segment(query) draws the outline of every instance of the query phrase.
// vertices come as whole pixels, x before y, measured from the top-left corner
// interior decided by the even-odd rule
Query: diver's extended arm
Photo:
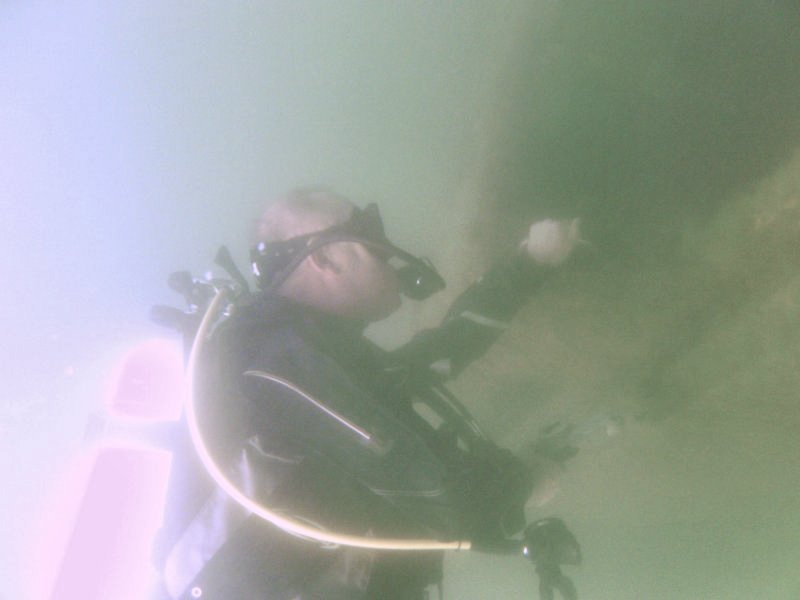
[[[580,238],[579,219],[558,221],[550,219],[534,223],[514,255],[496,264],[456,299],[439,327],[422,331],[407,344],[394,352],[400,362],[435,373],[443,378],[454,377],[470,363],[484,354],[508,326],[512,318],[555,269],[568,260],[578,245],[586,243]]]

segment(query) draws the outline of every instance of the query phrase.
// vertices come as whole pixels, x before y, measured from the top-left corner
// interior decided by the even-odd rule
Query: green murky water
[[[581,450],[565,467],[558,497],[528,517],[558,514],[570,523],[584,546],[585,565],[571,571],[583,599],[800,599],[800,454],[797,443],[800,420],[800,18],[795,2],[697,1],[495,2],[307,2],[252,5],[160,3],[154,8],[81,2],[59,10],[11,1],[0,8],[0,132],[4,140],[0,174],[4,203],[3,274],[12,287],[2,307],[7,396],[2,407],[3,470],[9,480],[3,513],[19,515],[0,525],[7,560],[0,560],[0,598],[15,598],[38,567],[22,552],[59,461],[79,447],[86,413],[100,404],[103,374],[122,347],[154,332],[145,322],[149,304],[168,301],[162,278],[177,267],[203,271],[223,241],[244,258],[248,225],[265,198],[297,185],[327,183],[360,202],[381,202],[390,236],[436,261],[452,284],[446,295],[424,307],[410,307],[375,332],[391,344],[441,316],[446,300],[523,235],[527,222],[540,217],[580,217],[592,251],[547,284],[493,351],[454,385],[495,438],[520,452],[551,422],[575,423]],[[447,559],[447,598],[536,598],[534,572],[524,560],[462,554]]]

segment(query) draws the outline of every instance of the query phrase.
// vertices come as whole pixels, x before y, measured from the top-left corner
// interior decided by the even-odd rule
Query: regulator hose
[[[243,508],[292,535],[321,543],[379,550],[418,551],[451,550],[469,550],[474,546],[470,540],[443,541],[432,539],[413,539],[372,537],[344,534],[329,531],[300,520],[275,511],[243,493],[225,474],[209,451],[200,425],[198,421],[195,384],[197,365],[217,314],[227,298],[229,291],[226,287],[220,287],[206,310],[198,329],[190,352],[187,369],[187,385],[186,414],[189,431],[196,452],[205,470],[216,484],[233,500]]]

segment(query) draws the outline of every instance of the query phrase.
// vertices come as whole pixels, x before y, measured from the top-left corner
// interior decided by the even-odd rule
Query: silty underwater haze
[[[22,558],[49,489],[70,455],[81,451],[87,414],[101,408],[104,378],[127,346],[161,332],[145,320],[150,303],[174,302],[163,281],[177,267],[203,273],[219,243],[228,243],[243,264],[250,221],[266,198],[299,184],[325,183],[361,202],[378,201],[392,238],[437,262],[451,286],[426,306],[410,306],[374,332],[391,344],[440,317],[447,301],[495,258],[514,247],[533,218],[580,216],[590,249],[574,267],[551,280],[487,357],[453,386],[497,440],[524,454],[546,426],[566,423],[579,453],[564,466],[559,496],[527,516],[562,515],[583,544],[585,565],[569,570],[584,598],[797,598],[798,529],[797,389],[800,208],[800,96],[798,13],[791,3],[520,2],[489,3],[271,3],[260,8],[160,3],[158,8],[77,3],[68,8],[10,2],[0,12],[3,78],[0,82],[3,143],[4,273],[11,286],[2,309],[7,390],[2,417],[3,470],[8,479],[2,531],[0,598],[16,598],[38,566]],[[450,598],[536,598],[536,577],[524,559],[458,553],[448,558],[445,591]]]
[[[800,583],[793,567],[797,560],[799,458],[795,441],[798,422],[798,235],[800,231],[800,156],[798,152],[800,40],[792,33],[800,17],[789,4],[691,3],[582,3],[553,6],[549,19],[535,20],[509,77],[508,120],[498,128],[497,150],[486,171],[486,201],[476,235],[492,251],[534,215],[582,216],[585,237],[594,243],[589,261],[548,285],[484,363],[484,371],[470,374],[458,383],[478,396],[496,398],[490,405],[472,404],[498,437],[523,452],[534,427],[572,421],[579,454],[567,464],[560,497],[534,514],[561,513],[583,538],[586,559],[578,583],[587,598],[796,598]]]

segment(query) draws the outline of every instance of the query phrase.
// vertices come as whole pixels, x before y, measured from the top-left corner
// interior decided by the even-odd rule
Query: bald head
[[[400,301],[399,281],[393,269],[358,241],[336,241],[318,248],[307,256],[280,285],[277,292],[281,295],[324,312],[367,322],[382,319],[398,308]],[[300,189],[292,192],[270,204],[257,223],[255,234],[256,242],[277,242],[321,231],[349,220],[355,207],[353,203],[329,190],[319,189]]]
[[[271,203],[257,221],[254,241],[266,243],[285,240],[298,236],[320,231],[348,220],[354,208],[354,204],[345,198],[325,189],[304,188],[295,190]]]

